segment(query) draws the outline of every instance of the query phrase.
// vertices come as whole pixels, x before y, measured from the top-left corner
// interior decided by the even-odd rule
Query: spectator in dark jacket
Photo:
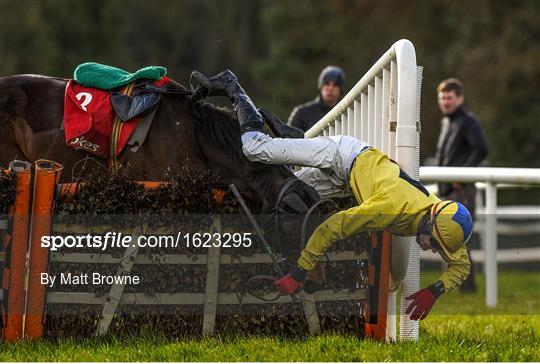
[[[437,88],[439,108],[444,116],[441,120],[441,127],[437,145],[436,162],[438,166],[452,166],[473,167],[478,166],[487,155],[488,147],[484,133],[476,117],[463,107],[464,99],[464,89],[462,84],[458,79],[450,78],[441,82]],[[467,184],[454,182],[454,183],[438,183],[439,195],[444,199],[450,199],[462,203],[471,213],[474,220],[476,189],[474,183]],[[473,263],[471,265],[471,271],[469,276],[461,285],[462,292],[471,292],[475,291]],[[468,248],[470,256],[470,243]]]
[[[296,127],[304,131],[309,129],[332,109],[339,101],[343,95],[345,83],[345,75],[343,71],[340,67],[329,65],[322,70],[318,80],[318,84],[319,94],[315,100],[296,106],[290,115],[288,121],[289,125]]]

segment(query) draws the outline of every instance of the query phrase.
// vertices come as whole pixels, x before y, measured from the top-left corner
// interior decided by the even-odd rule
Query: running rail
[[[478,167],[420,167],[420,179],[424,182],[466,182],[470,183],[479,182],[485,182],[485,216],[486,216],[484,237],[486,286],[486,305],[494,308],[497,304],[498,289],[497,276],[497,252],[498,248],[497,235],[497,185],[510,183],[520,185],[534,185],[540,187],[540,168],[500,168]]]

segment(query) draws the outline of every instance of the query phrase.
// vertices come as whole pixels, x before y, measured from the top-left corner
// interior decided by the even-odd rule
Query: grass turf
[[[146,333],[140,336],[119,338],[110,336],[83,340],[62,340],[55,342],[45,340],[29,343],[5,344],[1,346],[0,360],[5,361],[540,361],[538,342],[540,334],[540,275],[536,272],[503,272],[499,276],[499,306],[494,309],[485,309],[485,297],[483,288],[476,294],[462,295],[458,292],[452,292],[442,296],[431,315],[421,323],[420,341],[389,344],[370,341],[360,341],[353,337],[334,334],[328,334],[294,340],[285,340],[278,337],[256,337],[245,335],[234,337],[215,337],[200,339],[171,339]],[[422,275],[423,286],[437,277],[433,272]],[[480,276],[479,284],[483,287],[483,282]]]

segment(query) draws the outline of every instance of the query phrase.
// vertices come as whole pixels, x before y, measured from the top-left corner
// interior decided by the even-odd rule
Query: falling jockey
[[[425,318],[440,295],[460,285],[470,272],[470,261],[467,254],[466,244],[471,235],[473,226],[470,213],[463,205],[452,201],[442,201],[403,171],[386,155],[367,143],[349,136],[318,137],[307,139],[293,139],[273,138],[263,133],[263,118],[232,72],[227,70],[209,79],[197,72],[192,75],[201,83],[198,92],[206,96],[228,96],[237,114],[241,129],[244,155],[251,161],[269,164],[305,166],[296,176],[320,192],[339,189],[353,194],[359,205],[333,214],[316,229],[303,250],[293,271],[276,281],[275,285],[282,294],[292,294],[301,287],[307,272],[313,268],[333,243],[363,231],[388,231],[399,236],[416,236],[416,240],[422,249],[438,252],[448,265],[438,281],[408,297],[412,301],[406,312],[411,314],[411,319],[416,320]]]

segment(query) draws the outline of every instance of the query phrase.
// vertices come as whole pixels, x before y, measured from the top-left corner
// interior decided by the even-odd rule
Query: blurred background
[[[22,73],[32,73],[70,77],[78,64],[88,61],[104,63],[133,71],[147,65],[167,66],[169,76],[187,85],[193,68],[212,75],[228,67],[235,72],[257,105],[270,109],[285,121],[295,105],[311,100],[317,95],[317,76],[326,64],[337,64],[345,69],[349,89],[358,81],[375,61],[396,41],[402,38],[410,39],[416,48],[418,65],[424,66],[421,115],[422,127],[422,160],[434,155],[441,117],[438,109],[435,89],[441,80],[448,77],[459,77],[465,84],[466,107],[477,115],[486,133],[491,149],[487,159],[489,166],[540,167],[540,92],[540,1],[352,1],[348,0],[314,1],[223,0],[219,1],[141,1],[105,0],[83,1],[58,0],[28,1],[0,0],[0,76]],[[526,194],[525,201],[539,203],[540,198],[537,194]]]

